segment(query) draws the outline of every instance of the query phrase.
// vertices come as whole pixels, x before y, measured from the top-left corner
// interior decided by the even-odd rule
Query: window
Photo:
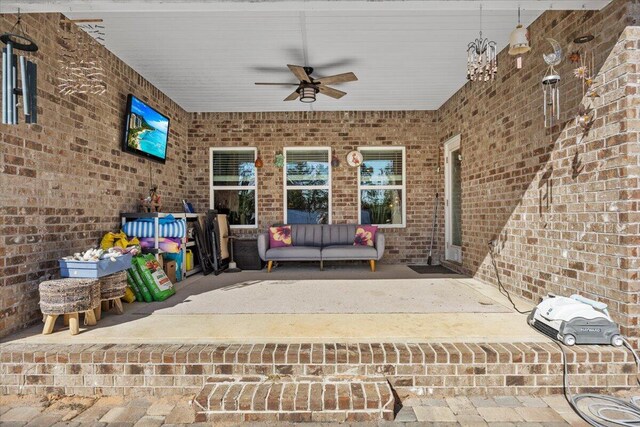
[[[211,188],[210,207],[228,215],[230,225],[235,228],[257,228],[257,180],[255,162],[257,152],[255,148],[210,148]]]
[[[330,148],[295,147],[297,148],[285,148],[284,152],[285,160],[284,174],[285,192],[284,203],[285,209],[284,222],[288,224],[326,224],[331,223],[330,207],[331,203],[331,181]]]
[[[363,157],[363,161],[358,170],[359,192],[359,216],[361,224],[373,224],[383,227],[404,227],[406,222],[405,200],[406,194],[405,161],[405,147],[362,147],[358,149]]]

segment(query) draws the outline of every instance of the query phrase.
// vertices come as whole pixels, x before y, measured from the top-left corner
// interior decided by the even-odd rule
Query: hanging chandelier
[[[479,38],[468,44],[467,53],[467,79],[471,81],[487,81],[495,79],[497,72],[497,50],[496,43],[482,36],[482,5],[480,5],[480,27]]]

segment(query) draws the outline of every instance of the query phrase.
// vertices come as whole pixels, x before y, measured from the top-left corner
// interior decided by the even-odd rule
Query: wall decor
[[[555,67],[561,63],[563,51],[559,43],[555,39],[549,38],[547,39],[553,48],[553,52],[549,54],[543,54],[543,58],[548,67],[542,80],[543,98],[543,105],[544,123],[545,127],[552,127],[560,118],[560,90],[559,85],[561,78]]]
[[[599,97],[597,91],[592,88],[595,76],[595,67],[594,54],[589,44],[596,38],[593,35],[589,34],[576,38],[573,42],[576,48],[569,56],[570,61],[575,64],[574,75],[577,78],[581,80],[583,97],[586,96],[591,99]]]
[[[337,155],[334,154],[332,157],[331,162],[331,166],[335,168],[340,166],[340,161]]]
[[[284,167],[284,155],[281,153],[276,153],[274,163],[275,166],[280,168]]]
[[[259,155],[258,155],[254,163],[255,167],[258,168],[262,168],[264,166],[264,162],[263,161],[260,157]]]
[[[97,51],[92,43],[87,39],[86,35],[72,27],[77,25],[99,43],[104,45],[105,37],[105,31],[100,19],[89,19],[73,21],[62,19],[60,23],[60,34],[62,50],[59,60],[60,70],[58,81],[58,90],[61,95],[85,94],[103,95],[107,89],[104,72],[104,67],[100,55],[96,55]]]
[[[583,104],[579,104],[576,119],[576,123],[583,131],[583,136],[588,132],[593,124],[595,117],[595,111],[591,106],[587,106]]]
[[[530,51],[531,50],[530,43],[530,39],[528,29],[523,26],[520,21],[520,7],[518,7],[518,23],[515,29],[510,34],[508,55],[516,56],[516,69],[522,69],[522,55]]]
[[[495,42],[483,37],[482,32],[482,5],[480,5],[480,28],[479,37],[468,44],[467,51],[467,79],[471,81],[489,81],[495,79],[497,72],[497,48]]]
[[[363,160],[363,156],[362,155],[359,151],[355,150],[350,152],[349,152],[347,156],[347,164],[352,167],[358,167],[362,164]]]
[[[2,124],[18,124],[19,112],[18,99],[21,95],[25,123],[32,124],[37,122],[37,63],[28,60],[23,56],[17,55],[15,51],[36,52],[38,48],[37,44],[26,34],[22,26],[20,13],[18,12],[17,21],[9,31],[0,35],[0,41],[6,45],[2,50]]]
[[[576,38],[573,42],[575,48],[569,56],[570,61],[575,65],[573,76],[581,81],[583,99],[578,107],[576,118],[576,123],[583,131],[583,137],[589,131],[595,119],[595,110],[593,107],[593,101],[600,96],[598,92],[593,87],[595,76],[595,67],[594,54],[589,44],[596,38],[592,34],[587,34]]]

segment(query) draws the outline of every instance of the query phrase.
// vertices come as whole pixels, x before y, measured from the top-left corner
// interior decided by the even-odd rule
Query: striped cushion
[[[148,237],[154,237],[154,223],[147,221],[131,221],[124,224],[123,229],[124,233],[128,236],[141,238]],[[168,237],[181,238],[186,235],[186,220],[177,220],[163,224],[159,224],[159,237]]]

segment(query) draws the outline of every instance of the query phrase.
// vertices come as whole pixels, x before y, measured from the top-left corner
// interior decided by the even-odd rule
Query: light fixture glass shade
[[[511,33],[509,41],[510,47],[508,53],[511,55],[520,55],[529,52],[531,49],[529,43],[528,34],[528,30],[519,23],[517,26]]]
[[[306,103],[310,103],[315,102],[316,98],[316,90],[315,86],[307,85],[300,88],[300,101]]]
[[[469,43],[467,50],[467,79],[471,81],[490,81],[495,79],[497,72],[497,50],[495,42],[483,37],[480,31],[480,37],[473,42]]]

